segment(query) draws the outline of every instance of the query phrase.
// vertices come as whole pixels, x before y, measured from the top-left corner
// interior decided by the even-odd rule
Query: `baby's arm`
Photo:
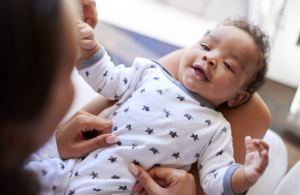
[[[268,144],[261,140],[256,139],[252,140],[250,136],[245,137],[246,152],[246,156],[245,165],[238,168],[233,174],[231,182],[232,189],[235,194],[240,194],[244,192],[256,183],[256,182],[263,173],[265,170],[268,164],[268,148],[269,148]]]
[[[115,66],[113,62],[110,59],[110,57],[105,50],[104,47],[99,44],[95,36],[93,29],[87,24],[77,19],[77,27],[81,57],[77,62],[76,65],[78,72],[87,83],[97,92],[109,99],[112,100],[118,99],[125,94],[131,85],[134,79],[138,71],[134,64],[131,68],[126,68],[122,65]]]

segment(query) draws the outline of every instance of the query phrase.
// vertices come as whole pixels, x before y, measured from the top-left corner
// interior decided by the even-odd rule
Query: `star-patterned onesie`
[[[32,156],[25,168],[33,170],[37,173],[42,183],[43,189],[42,194],[66,194],[70,195],[85,194],[129,194],[136,181],[135,177],[128,171],[128,164],[133,163],[147,170],[155,166],[161,166],[189,170],[191,165],[197,160],[201,185],[206,193],[212,195],[233,194],[231,187],[231,178],[233,173],[240,165],[234,163],[232,140],[230,125],[220,112],[215,111],[214,106],[194,92],[190,91],[172,77],[170,73],[156,61],[142,58],[136,58],[132,66],[127,68],[123,65],[114,66],[102,45],[100,50],[92,57],[80,63],[79,73],[94,90],[112,100],[119,100],[116,104],[102,112],[100,116],[112,120],[113,124],[111,132],[117,136],[118,141],[115,145],[95,150],[84,158],[72,159],[64,161],[59,158],[55,144],[55,138],[46,146]]]

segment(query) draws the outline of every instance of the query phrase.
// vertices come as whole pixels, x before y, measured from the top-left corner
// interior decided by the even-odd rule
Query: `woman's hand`
[[[82,22],[88,23],[92,28],[95,28],[98,22],[98,13],[96,7],[96,1],[94,0],[81,0],[82,5],[85,19],[86,20]]]
[[[129,169],[132,173],[138,179],[138,183],[133,188],[132,192],[135,193],[142,191],[140,195],[196,195],[196,186],[194,177],[190,174],[183,170],[176,169],[163,167],[155,167],[151,169],[148,173],[140,167],[133,164],[129,164]]]
[[[94,115],[88,113],[84,111],[79,111],[59,126],[56,135],[57,146],[59,154],[62,159],[66,159],[78,157],[81,157],[96,149],[104,147],[113,144],[117,142],[117,138],[113,135],[109,134],[112,124],[111,120],[104,119]]]

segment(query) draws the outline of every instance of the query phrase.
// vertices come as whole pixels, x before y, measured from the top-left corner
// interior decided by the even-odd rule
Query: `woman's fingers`
[[[97,149],[102,148],[108,146],[117,142],[117,139],[115,135],[105,134],[107,135],[101,135],[91,139],[82,141],[83,142],[78,143],[77,147],[81,149],[82,154],[81,156],[88,154],[88,153]]]
[[[98,20],[98,13],[96,7],[96,1],[94,0],[81,0],[83,7],[84,15],[86,19],[86,21],[83,21],[89,24],[92,28],[95,28],[97,24]]]
[[[112,122],[110,120],[104,119],[100,117],[94,115],[86,114],[83,110],[82,112],[81,110],[79,115],[78,113],[74,120],[74,122],[78,128],[81,132],[85,132],[97,130],[95,131],[101,131],[101,134],[108,133],[109,133],[112,126]]]
[[[137,178],[139,182],[145,189],[148,193],[148,194],[153,195],[158,195],[165,194],[162,190],[162,189],[151,177],[147,172],[140,167],[135,165],[131,163],[129,166],[129,169],[133,175]],[[134,191],[136,190],[134,187],[133,192],[136,193],[140,191]]]
[[[57,146],[59,154],[62,159],[67,159],[76,157],[80,157],[96,149],[107,146],[113,144],[117,142],[117,138],[113,135],[108,134],[111,129],[112,123],[110,120],[104,119],[86,112],[84,111],[79,111],[59,126],[56,135]]]

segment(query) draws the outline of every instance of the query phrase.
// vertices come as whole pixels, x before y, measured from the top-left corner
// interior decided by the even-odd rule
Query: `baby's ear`
[[[234,97],[227,101],[228,106],[231,107],[237,106],[247,101],[250,97],[250,93],[246,91],[240,91],[239,93],[234,96]]]

